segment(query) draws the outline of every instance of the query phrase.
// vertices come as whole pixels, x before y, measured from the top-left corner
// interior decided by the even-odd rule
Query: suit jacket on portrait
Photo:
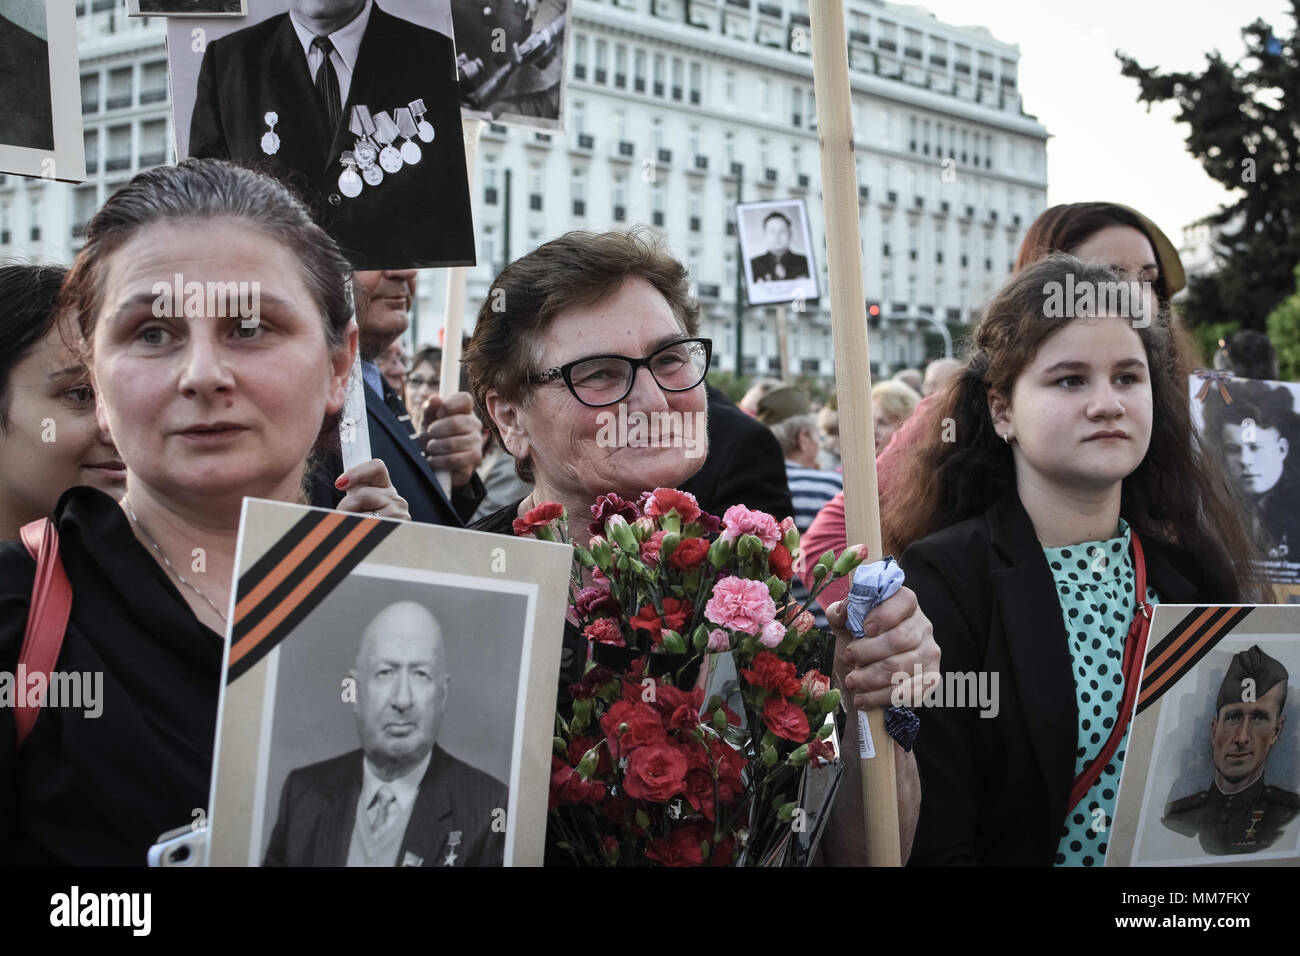
[[[495,778],[462,762],[435,745],[430,763],[421,782],[397,856],[397,865],[446,866],[503,866],[505,833],[493,831],[494,810],[507,808],[508,789]],[[266,866],[344,866],[347,862],[363,780],[363,751],[359,750],[292,771],[284,782],[276,824],[262,865]],[[448,864],[453,832],[460,833],[453,862]]]
[[[287,12],[210,42],[203,57],[191,125],[189,156],[231,159],[276,175],[296,190],[314,210],[317,220],[335,239],[357,269],[470,265],[475,259],[453,42],[442,34],[388,14],[374,4],[360,47],[339,128],[330,130],[301,44]],[[423,98],[436,138],[431,142],[413,139],[423,154],[418,164],[408,164],[352,198],[342,195],[339,184],[341,152],[354,149],[356,137],[348,131],[352,105],[367,105],[373,114],[402,107]],[[279,150],[267,156],[261,145],[267,111],[278,113]]]
[[[54,149],[48,43],[0,15],[0,145],[49,150]]]
[[[925,707],[916,748],[922,791],[922,805],[910,865],[1052,865],[1066,816],[1069,791],[1073,782],[1079,720],[1067,637],[1053,577],[1033,526],[1018,498],[1012,496],[988,509],[983,515],[958,523],[909,546],[899,562],[942,651],[941,671],[998,674],[997,716],[982,719],[977,708]],[[1180,548],[1143,535],[1147,582],[1163,603],[1210,603],[1216,599],[1193,555]]]
[[[754,281],[782,281],[790,279],[810,277],[807,257],[788,251],[778,257],[769,251],[751,260],[752,273]],[[782,275],[776,274],[778,262],[784,271]]]
[[[751,509],[765,511],[780,520],[794,512],[780,444],[770,429],[738,408],[725,394],[706,384],[708,419],[707,431],[709,446],[703,465],[680,489],[695,496],[701,508],[719,517],[732,505],[742,504]]]

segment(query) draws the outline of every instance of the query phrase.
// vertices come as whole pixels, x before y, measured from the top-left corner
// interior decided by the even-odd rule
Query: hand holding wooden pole
[[[847,541],[865,543],[873,561],[882,557],[872,411],[868,332],[862,276],[859,212],[844,12],[841,0],[809,0],[811,40],[822,175],[822,186],[843,470]],[[860,760],[868,858],[871,865],[900,866],[899,825],[893,743],[885,731],[882,709],[867,713],[866,731],[874,745],[875,757]]]

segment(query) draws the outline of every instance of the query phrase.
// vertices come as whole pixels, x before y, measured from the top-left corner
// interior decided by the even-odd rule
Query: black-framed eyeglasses
[[[670,342],[643,359],[611,354],[589,356],[529,377],[530,382],[537,383],[562,380],[575,398],[588,407],[603,407],[620,402],[632,391],[637,371],[642,367],[647,368],[660,388],[669,392],[687,391],[699,385],[708,371],[711,355],[711,340],[706,338],[688,338]]]

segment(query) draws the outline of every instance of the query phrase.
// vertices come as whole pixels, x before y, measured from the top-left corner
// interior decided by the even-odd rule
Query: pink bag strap
[[[23,526],[20,533],[21,540],[36,562],[36,570],[25,631],[19,659],[19,669],[29,677],[35,673],[44,674],[46,690],[58,658],[69,621],[72,602],[72,588],[59,557],[59,538],[54,522],[49,518],[43,518]],[[35,722],[45,698],[43,692],[33,705],[28,705],[25,682],[16,696],[15,719],[17,734],[17,748],[21,749]]]

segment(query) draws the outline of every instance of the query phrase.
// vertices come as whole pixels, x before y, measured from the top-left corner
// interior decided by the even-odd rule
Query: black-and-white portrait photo
[[[519,670],[527,609],[526,597],[417,581],[395,582],[361,565],[280,647],[263,810],[264,866],[498,866],[503,864]]]
[[[356,268],[368,270],[474,264],[475,252],[449,2],[445,0],[251,0],[246,20],[171,20],[168,45],[179,155],[231,159],[272,173],[304,197]]]
[[[1292,606],[1206,607],[1158,605],[1153,616],[1141,694],[1154,697],[1139,711],[1129,732],[1111,843],[1106,865],[1191,866],[1222,864],[1292,865],[1300,859],[1300,722],[1293,719],[1297,698],[1290,683],[1300,672],[1300,608]]]
[[[562,544],[497,536],[429,524],[345,515],[336,511],[245,499],[236,562],[238,577],[228,627],[208,820],[208,863],[219,866],[410,866],[441,867],[542,865],[556,699],[572,551]]]
[[[1198,416],[1204,438],[1216,450],[1246,514],[1256,539],[1270,561],[1266,568],[1269,578],[1287,584],[1300,579],[1300,455],[1300,386],[1290,383],[1232,378],[1220,388],[1208,387],[1202,401],[1192,400],[1194,415]]]
[[[50,79],[50,59],[45,4],[44,0],[0,0],[0,144],[45,150],[54,149],[53,118]]]
[[[567,0],[507,0],[489,5],[478,0],[451,0],[462,106],[467,116],[542,129],[562,128],[563,83],[566,73]]]
[[[127,0],[128,15],[134,16],[246,16],[246,0]]]
[[[819,297],[816,271],[811,252],[812,242],[806,207],[801,199],[767,202],[743,203],[736,206],[742,254],[746,264],[745,275],[747,295],[750,304],[771,304],[799,300],[810,301]]]
[[[85,151],[82,124],[80,71],[75,6],[65,0],[0,0],[0,174],[12,174],[79,183],[85,180]]]

